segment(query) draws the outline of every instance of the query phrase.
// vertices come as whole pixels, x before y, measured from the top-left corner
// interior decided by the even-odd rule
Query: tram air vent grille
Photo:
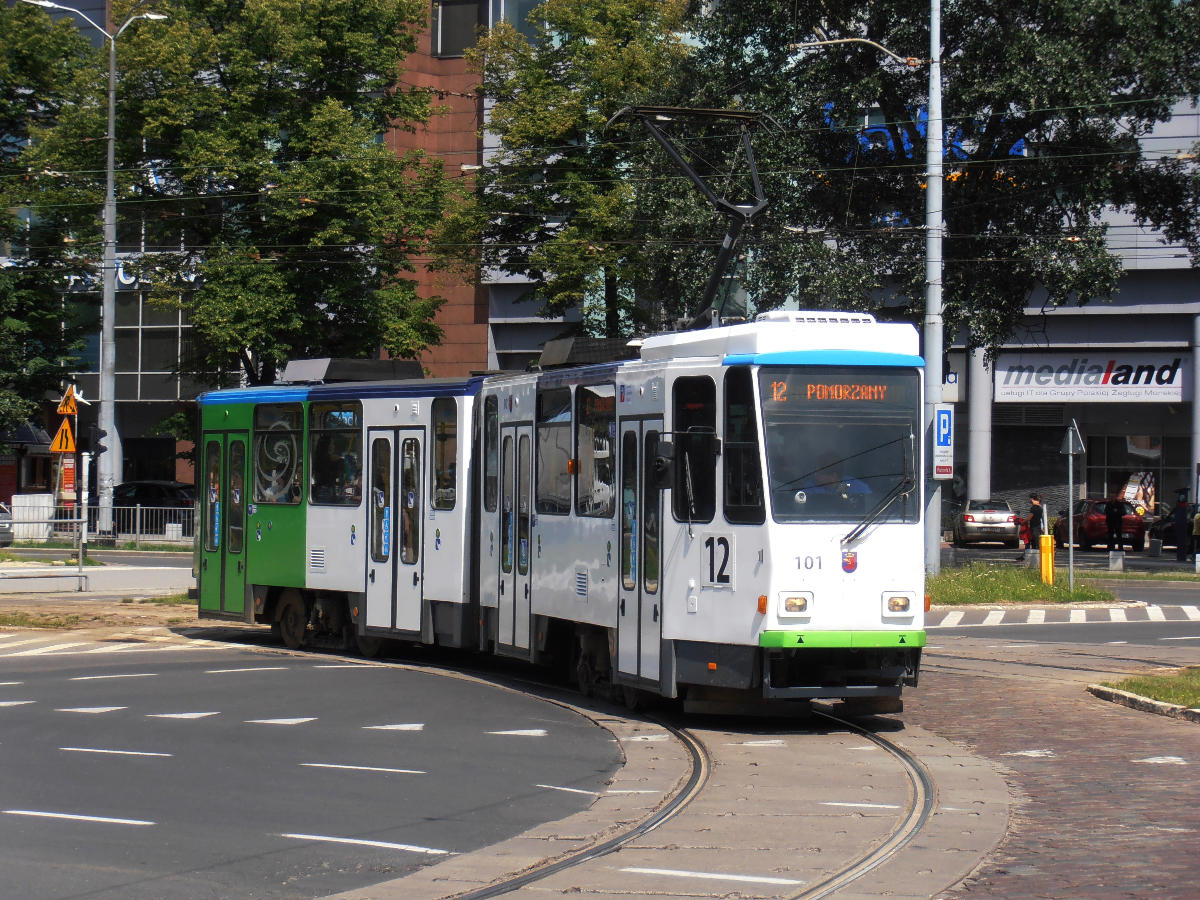
[[[309,547],[309,569],[325,569],[326,550],[324,547]]]
[[[589,578],[587,569],[576,569],[575,575],[576,587],[576,593],[578,597],[584,600],[588,599],[589,585]]]

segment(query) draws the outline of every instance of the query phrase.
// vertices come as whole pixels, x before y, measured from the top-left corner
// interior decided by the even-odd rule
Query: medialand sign
[[[1078,353],[998,353],[994,374],[994,401],[999,402],[1178,402],[1192,399],[1193,379],[1190,350],[1175,353],[1090,350]]]

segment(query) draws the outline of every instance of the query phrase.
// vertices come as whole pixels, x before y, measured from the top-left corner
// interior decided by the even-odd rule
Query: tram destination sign
[[[995,402],[1180,402],[1191,399],[1193,392],[1193,376],[1190,351],[1159,353],[1108,352],[1098,350],[1076,353],[1023,354],[1003,353],[998,355],[994,374]]]

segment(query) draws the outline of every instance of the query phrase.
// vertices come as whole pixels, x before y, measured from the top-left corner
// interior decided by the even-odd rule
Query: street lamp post
[[[924,428],[927,465],[932,455],[935,411],[943,396],[943,310],[942,299],[943,269],[942,246],[944,226],[942,193],[943,183],[943,142],[942,89],[940,65],[940,0],[931,0],[930,21],[929,96],[926,126],[926,296],[923,335],[925,364],[924,373]],[[925,521],[925,565],[927,574],[936,575],[940,570],[942,501],[940,480],[931,477],[927,469]],[[863,38],[841,38],[794,44],[794,49],[849,43],[862,43],[872,46],[898,62],[914,67],[926,61],[910,57],[902,57],[876,42]]]
[[[149,12],[131,14],[111,33],[80,10],[48,0],[22,0],[30,5],[67,12],[84,20],[103,35],[108,44],[108,61],[106,191],[103,213],[103,235],[101,335],[98,427],[101,433],[107,433],[110,451],[97,457],[97,471],[99,510],[98,532],[112,533],[113,488],[122,467],[122,446],[115,420],[115,299],[117,266],[115,171],[116,40],[130,24],[139,19],[164,20],[166,15]]]

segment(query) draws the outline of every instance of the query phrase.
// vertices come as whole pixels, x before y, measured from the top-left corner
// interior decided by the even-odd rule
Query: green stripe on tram
[[[926,643],[926,633],[922,630],[910,631],[767,631],[760,634],[759,646],[770,648],[795,648],[800,647],[823,648],[868,648],[923,647]]]

